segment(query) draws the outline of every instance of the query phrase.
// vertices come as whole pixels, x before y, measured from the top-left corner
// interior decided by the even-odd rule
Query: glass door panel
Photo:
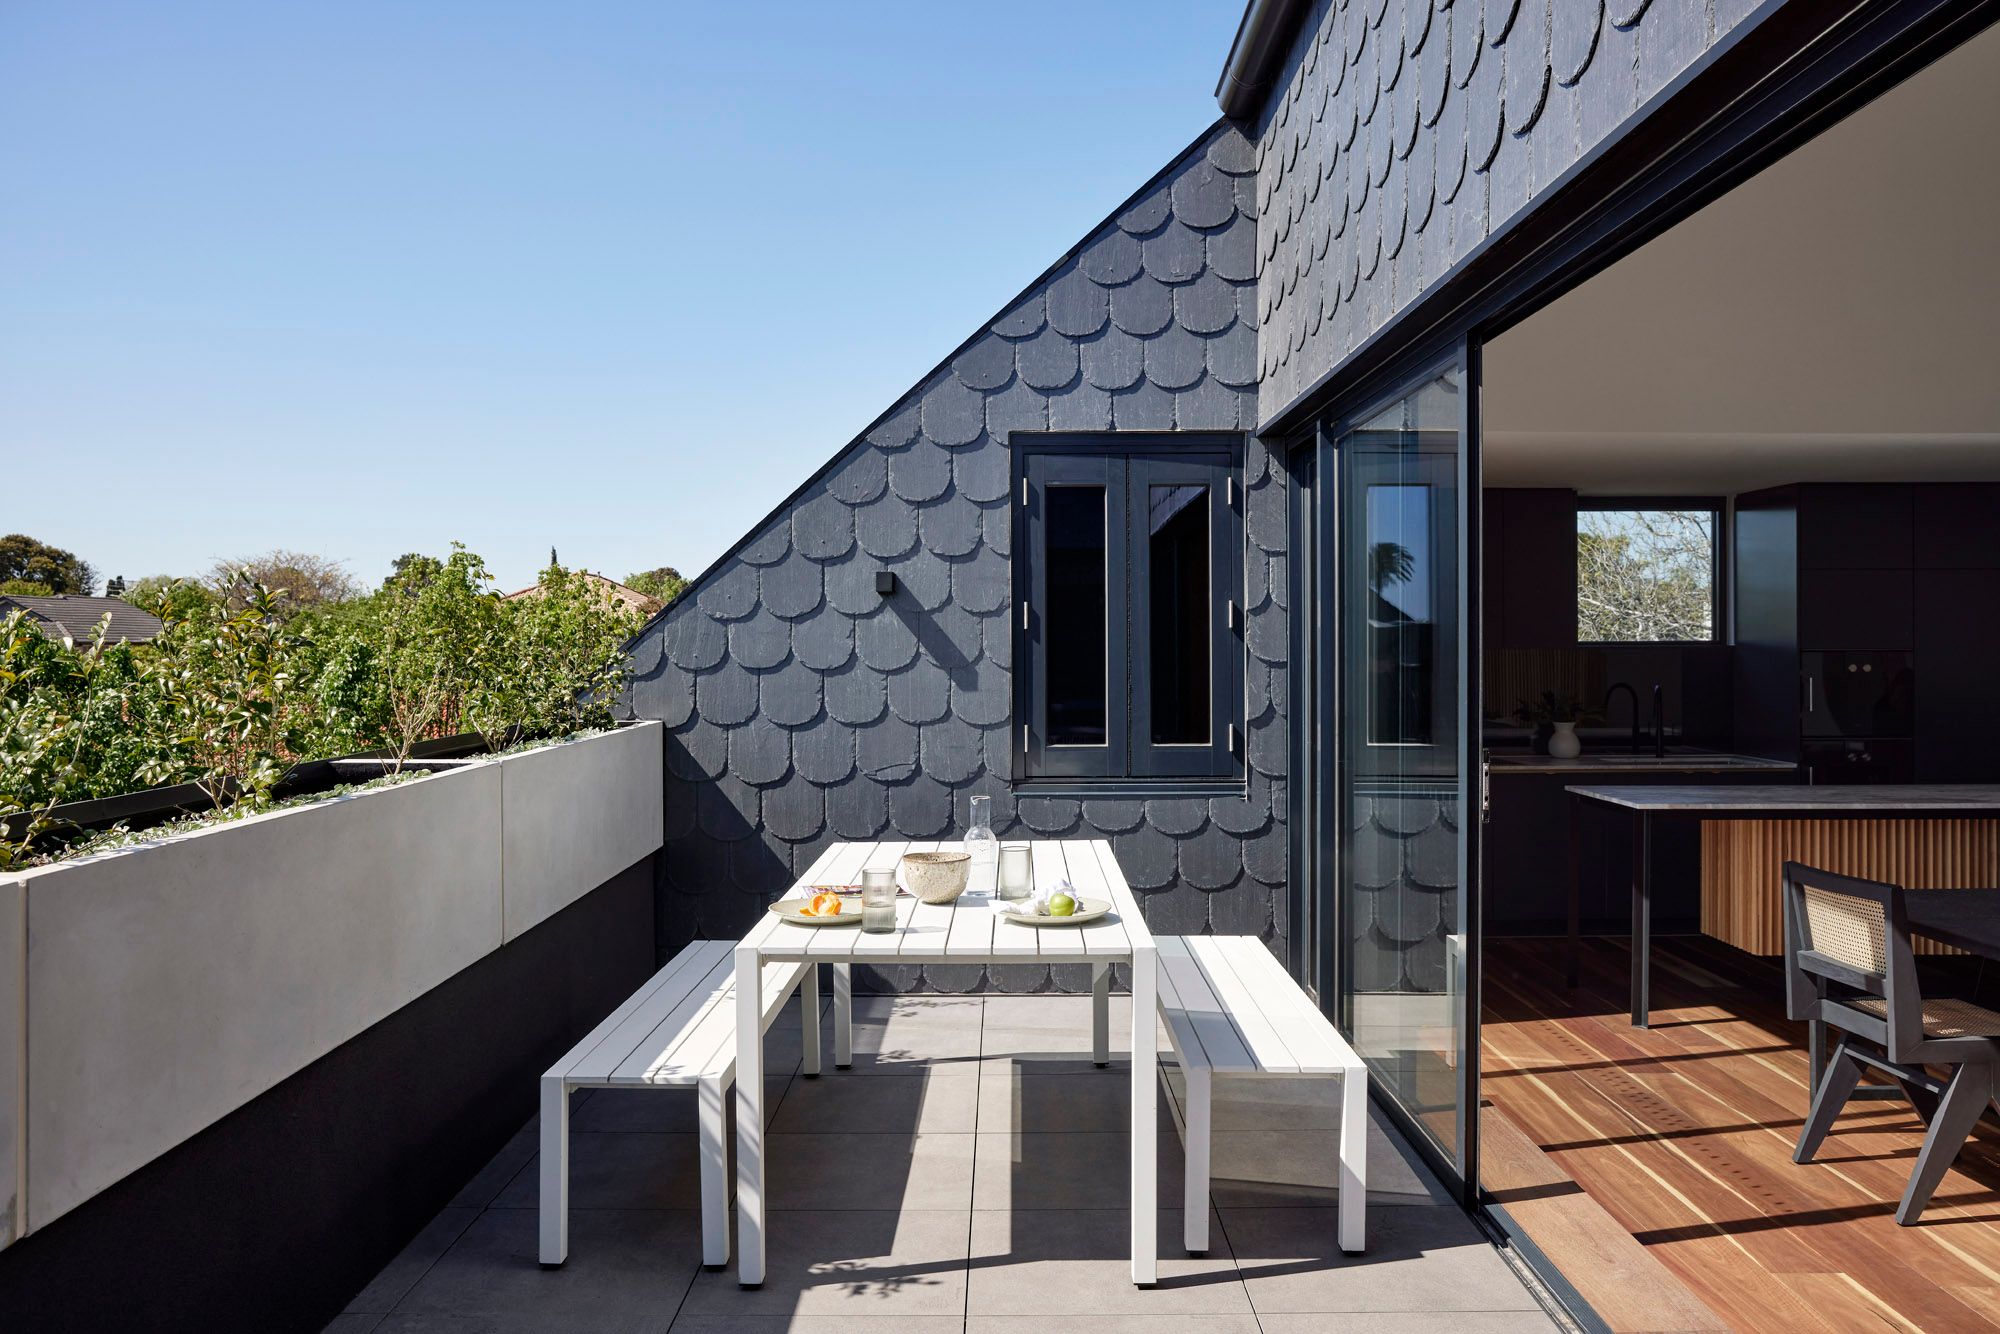
[[[1463,1175],[1470,1052],[1466,997],[1468,768],[1464,734],[1466,575],[1463,560],[1462,373],[1455,367],[1428,377],[1396,402],[1336,427],[1331,445],[1338,478],[1328,517],[1337,552],[1334,640],[1339,661],[1330,820],[1339,842],[1333,872],[1339,1017],[1379,1087]]]

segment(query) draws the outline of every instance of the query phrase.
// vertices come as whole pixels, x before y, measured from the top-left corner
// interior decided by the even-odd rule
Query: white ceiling
[[[1801,480],[2000,480],[2000,26],[1988,30],[1685,222],[1494,340],[1485,351],[1482,407],[1487,485],[1571,487],[1586,492],[1727,493]]]

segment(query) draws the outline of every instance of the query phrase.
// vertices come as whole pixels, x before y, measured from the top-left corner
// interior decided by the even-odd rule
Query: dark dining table
[[[1568,935],[1569,939],[1568,985],[1576,986],[1580,944],[1580,833],[1586,809],[1631,817],[1634,828],[1632,888],[1631,1023],[1638,1028],[1649,1025],[1652,897],[1650,860],[1654,822],[1660,817],[1712,820],[1771,819],[1775,820],[2000,818],[2000,785],[1949,784],[1732,786],[1679,784],[1675,785],[1574,785],[1566,788],[1574,804],[1570,826]],[[2000,908],[1991,920],[1968,905],[1948,904],[1927,909],[1933,915],[1923,934],[1997,959],[2000,948]],[[1964,890],[1916,890],[1907,901],[1915,929],[1918,895],[1938,896],[1976,892]],[[1992,944],[1960,944],[1971,939]]]

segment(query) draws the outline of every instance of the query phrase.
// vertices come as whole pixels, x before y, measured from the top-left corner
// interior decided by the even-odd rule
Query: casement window
[[[1241,776],[1243,706],[1241,438],[1227,435],[1016,435],[1011,439],[1015,457],[1016,775],[1029,780],[1228,780]]]

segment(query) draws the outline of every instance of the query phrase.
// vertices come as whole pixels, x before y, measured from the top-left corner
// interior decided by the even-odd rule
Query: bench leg
[[[716,1270],[726,1266],[730,1254],[729,1221],[727,1119],[727,1085],[720,1081],[704,1079],[698,1085],[698,1130],[703,1264]]]
[[[852,1064],[852,983],[851,966],[846,963],[832,964],[834,1009],[834,1048],[836,1069],[849,1069]]]
[[[544,1078],[541,1083],[540,1107],[539,1226],[539,1261],[548,1266],[560,1265],[566,1260],[568,1240],[568,1151],[569,1091],[565,1081],[558,1076]]]
[[[1337,1240],[1342,1252],[1353,1254],[1364,1251],[1367,1184],[1366,1166],[1368,1113],[1367,1078],[1364,1066],[1348,1069],[1342,1076],[1341,1135],[1339,1149],[1339,1185],[1337,1203]]]
[[[1209,1195],[1211,1164],[1211,1071],[1204,1066],[1194,1067],[1183,1063],[1186,1086],[1184,1236],[1185,1247],[1192,1254],[1205,1254],[1209,1248]]]
[[[1093,1001],[1093,1060],[1097,1067],[1109,1066],[1109,1003],[1112,973],[1110,964],[1100,964],[1093,967],[1092,987]]]
[[[800,1074],[808,1078],[817,1078],[821,1069],[821,1033],[819,965],[809,964],[801,978],[798,990],[802,1022],[803,1051]]]
[[[762,961],[755,946],[739,944],[735,951],[736,981],[735,985],[737,1060],[735,1073],[737,1104],[737,1158],[738,1280],[740,1285],[753,1288],[763,1283],[766,1260],[764,1230],[764,1171],[765,1111],[760,983]]]

